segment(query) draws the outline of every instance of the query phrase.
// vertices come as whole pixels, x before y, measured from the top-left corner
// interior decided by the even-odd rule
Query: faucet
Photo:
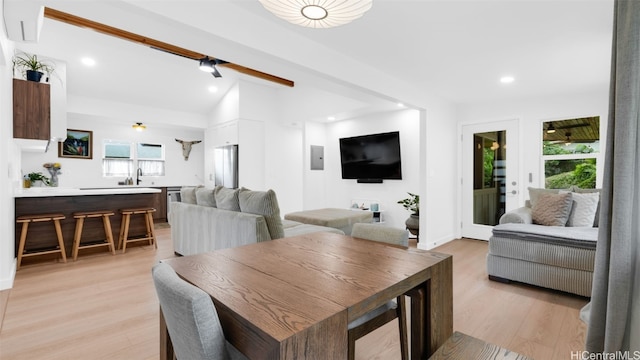
[[[142,169],[140,168],[138,168],[136,174],[136,185],[139,185],[142,180],[140,178],[142,175]]]

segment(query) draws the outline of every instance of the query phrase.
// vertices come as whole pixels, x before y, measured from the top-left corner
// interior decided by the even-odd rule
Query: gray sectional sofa
[[[195,187],[185,187],[181,189],[181,202],[170,202],[169,220],[174,250],[178,255],[190,255],[212,251],[218,249],[228,248],[285,237],[321,231],[331,232],[343,234],[339,229],[310,225],[292,221],[282,220],[276,196],[274,190],[262,191],[253,191],[246,189],[228,189],[220,186],[215,188]]]
[[[599,191],[573,188],[565,191],[559,190],[529,189],[530,199],[525,206],[502,215],[499,225],[495,226],[489,242],[489,251],[487,257],[487,270],[490,279],[503,282],[516,281],[575,294],[587,297],[591,297],[592,281],[598,231]]]

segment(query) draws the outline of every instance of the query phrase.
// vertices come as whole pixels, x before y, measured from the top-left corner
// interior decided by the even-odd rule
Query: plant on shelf
[[[42,181],[43,184],[48,185],[49,185],[49,178],[44,175],[40,172],[32,172],[27,175],[32,185],[33,184],[37,181]]]
[[[26,80],[31,81],[40,82],[42,76],[46,74],[46,81],[48,82],[49,78],[56,68],[50,62],[39,60],[36,54],[23,53],[19,53],[13,56],[13,66],[14,72],[19,71]]]
[[[419,195],[408,192],[410,196],[409,198],[406,198],[398,201],[397,203],[402,205],[405,209],[409,211],[414,215],[419,216]]]

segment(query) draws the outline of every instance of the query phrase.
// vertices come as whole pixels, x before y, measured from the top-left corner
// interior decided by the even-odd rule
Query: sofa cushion
[[[534,207],[537,201],[537,200],[541,194],[558,194],[560,191],[560,189],[552,189],[536,188],[528,187],[529,197],[529,203],[527,203],[527,206]]]
[[[214,193],[214,189],[202,187],[195,190],[196,202],[197,205],[213,207],[216,207],[216,205]]]
[[[566,226],[573,227],[594,227],[594,220],[598,207],[600,194],[595,192],[589,193],[582,193],[572,192],[573,205]]]
[[[532,208],[532,217],[533,223],[548,226],[565,226],[568,220],[573,202],[571,193],[551,194],[553,193],[543,193],[538,196]]]
[[[216,206],[221,209],[235,211],[240,211],[239,199],[239,195],[240,189],[231,189],[221,186],[219,186],[214,189],[214,194]]]
[[[255,214],[264,216],[270,234],[272,239],[284,238],[284,231],[278,203],[276,195],[273,190],[261,191],[253,191],[243,188],[239,193],[239,200],[240,212]]]
[[[185,186],[180,189],[181,201],[181,202],[191,204],[197,204],[196,195],[196,189],[200,188],[199,187],[191,186]]]
[[[601,189],[582,189],[576,186],[575,185],[572,189],[573,192],[580,193],[596,193],[600,194],[601,193]],[[594,222],[593,226],[598,228],[599,220],[600,206],[600,202],[598,202],[596,213],[594,218]]]

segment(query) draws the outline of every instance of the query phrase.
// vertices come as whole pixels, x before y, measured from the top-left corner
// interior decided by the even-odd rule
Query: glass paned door
[[[463,156],[462,201],[462,236],[467,237],[486,240],[490,237],[492,227],[498,224],[500,216],[509,210],[516,208],[519,196],[517,164],[518,160],[517,153],[517,120],[494,123],[469,125],[463,127],[462,152]]]

